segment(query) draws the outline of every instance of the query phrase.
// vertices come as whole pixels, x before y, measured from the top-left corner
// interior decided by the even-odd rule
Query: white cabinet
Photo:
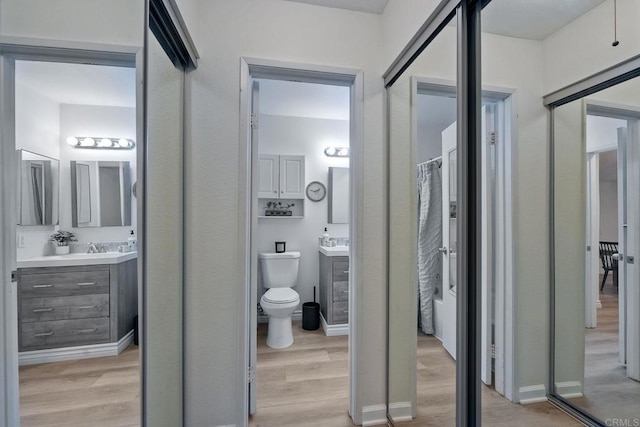
[[[258,198],[281,199],[304,199],[305,195],[305,161],[304,156],[276,155],[259,155],[259,179]]]

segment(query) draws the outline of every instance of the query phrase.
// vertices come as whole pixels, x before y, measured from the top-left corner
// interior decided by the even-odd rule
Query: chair
[[[599,253],[602,264],[604,271],[604,276],[600,288],[601,292],[604,287],[609,271],[613,271],[613,280],[616,287],[618,286],[617,273],[618,265],[618,261],[612,257],[613,255],[618,253],[618,242],[600,241],[599,244]]]

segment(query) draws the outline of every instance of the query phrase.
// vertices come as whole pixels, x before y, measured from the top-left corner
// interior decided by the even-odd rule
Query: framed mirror
[[[59,173],[59,161],[45,156],[24,150],[19,150],[20,166],[20,175],[19,179],[20,189],[20,202],[18,220],[18,224],[24,226],[54,225],[58,223]]]
[[[71,161],[72,227],[93,227],[126,226],[131,225],[131,191],[129,162],[107,161]]]
[[[329,167],[329,185],[328,222],[332,224],[349,224],[349,207],[350,203],[349,194],[349,168],[345,167]]]

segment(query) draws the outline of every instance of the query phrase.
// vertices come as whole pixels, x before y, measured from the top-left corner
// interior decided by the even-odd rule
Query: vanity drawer
[[[23,323],[21,333],[21,351],[90,344],[109,342],[110,333],[110,327],[109,318],[93,318],[91,319],[61,320],[56,321]]]
[[[335,302],[332,304],[333,314],[333,320],[332,318],[334,324],[344,324],[348,323],[348,300],[343,302]]]
[[[332,269],[333,275],[333,282],[349,281],[349,260],[345,257],[339,257],[339,260],[333,260],[333,265]]]
[[[80,271],[62,272],[38,274],[25,274],[21,275],[19,283],[21,298],[29,298],[82,295],[95,294],[109,294],[109,270],[102,270],[100,271]]]
[[[349,281],[341,281],[339,282],[333,282],[333,302],[340,301],[348,301],[349,295]]]
[[[23,322],[35,322],[68,319],[75,319],[105,317],[109,317],[109,294],[100,294],[96,295],[87,295],[56,297],[34,298],[23,298],[21,302],[20,319]]]

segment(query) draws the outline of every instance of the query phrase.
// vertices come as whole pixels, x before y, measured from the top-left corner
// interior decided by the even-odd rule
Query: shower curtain
[[[418,165],[418,221],[418,287],[419,309],[418,318],[419,328],[426,334],[434,334],[434,317],[433,313],[434,307],[433,299],[437,289],[442,289],[442,258],[438,250],[442,242],[442,191],[440,161],[430,161]]]

